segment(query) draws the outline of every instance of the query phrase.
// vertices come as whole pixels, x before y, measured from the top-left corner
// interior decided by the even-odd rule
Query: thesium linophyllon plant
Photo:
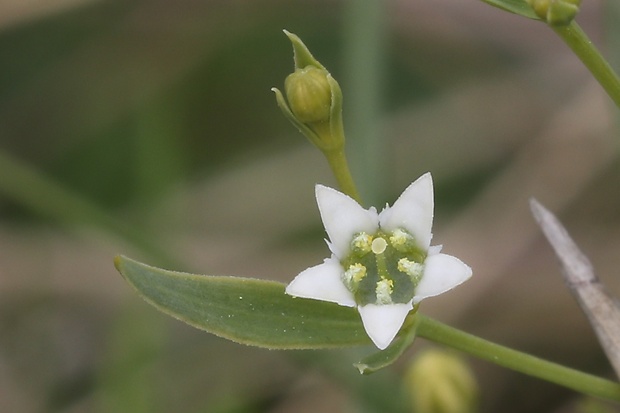
[[[457,258],[440,252],[442,246],[431,246],[434,200],[432,174],[425,173],[410,184],[393,204],[382,209],[364,208],[347,163],[342,115],[343,97],[339,84],[293,33],[285,32],[293,44],[295,71],[285,79],[284,93],[274,87],[277,104],[289,121],[323,153],[340,187],[340,191],[319,184],[314,188],[331,255],[322,263],[302,271],[287,285],[248,278],[206,276],[174,272],[156,268],[120,256],[114,261],[118,270],[142,297],[162,311],[201,329],[236,342],[272,349],[317,349],[374,344],[378,350],[355,364],[365,375],[387,366],[399,358],[417,337],[422,337],[498,364],[591,395],[620,402],[620,384],[584,373],[486,341],[426,317],[417,310],[422,300],[448,291],[471,277],[472,269]],[[601,287],[593,273],[587,271],[589,264],[556,219],[536,201],[532,201],[533,212],[565,266],[568,282],[585,309],[613,365],[619,370],[618,352],[620,340],[618,308],[613,298]],[[547,23],[571,46],[616,103],[620,102],[620,85],[615,74],[573,21],[579,9],[579,1],[564,0],[530,1],[487,0],[494,6]],[[420,361],[410,375],[413,386],[429,365],[444,366],[434,376],[441,382],[458,376],[472,393],[476,391],[470,375],[453,356],[434,355],[427,361]],[[420,406],[434,406],[434,397],[417,396]],[[454,397],[455,403],[472,404],[473,397]],[[457,411],[438,407],[428,408],[434,411]],[[604,315],[597,307],[605,306]]]

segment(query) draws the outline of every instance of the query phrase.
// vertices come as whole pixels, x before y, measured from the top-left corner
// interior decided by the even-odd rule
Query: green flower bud
[[[331,88],[327,78],[329,75],[326,71],[313,66],[309,66],[305,68],[297,70],[286,78],[285,83],[285,90],[290,109],[299,121],[303,123],[310,124],[318,122],[328,122],[330,118],[331,106]]]
[[[285,116],[314,144],[320,149],[325,152],[342,150],[344,146],[344,134],[342,122],[342,93],[338,84],[322,64],[315,59],[307,48],[297,36],[285,31],[292,43],[294,52],[295,71],[285,79],[285,86],[286,100],[279,89],[273,88],[277,103]]]
[[[574,19],[579,11],[581,0],[526,0],[534,10],[537,16],[552,26],[564,26],[570,24]]]
[[[406,393],[411,396],[412,411],[430,413],[471,413],[477,410],[478,388],[475,378],[468,366],[461,358],[451,352],[435,349],[429,349],[420,354],[409,366],[405,377]]]

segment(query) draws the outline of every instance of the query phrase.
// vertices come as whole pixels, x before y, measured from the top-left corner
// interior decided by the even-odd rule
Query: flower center
[[[372,252],[376,254],[382,254],[386,249],[388,244],[387,243],[383,238],[379,237],[372,240],[371,246]]]
[[[352,239],[350,253],[341,263],[344,269],[343,281],[347,288],[354,294],[356,302],[360,305],[377,304],[408,303],[413,297],[417,286],[422,276],[424,268],[423,263],[426,258],[426,252],[419,248],[413,236],[405,230],[398,229],[390,233],[380,231],[372,236],[364,232],[356,234]]]

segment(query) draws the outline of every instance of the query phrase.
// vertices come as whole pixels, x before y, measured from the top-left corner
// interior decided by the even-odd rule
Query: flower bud
[[[572,22],[579,11],[581,0],[526,0],[534,10],[537,16],[552,26],[564,26],[569,24]]]
[[[332,98],[331,93],[331,88],[327,76],[329,75],[325,70],[312,66],[308,66],[305,68],[297,70],[286,78],[285,83],[285,90],[290,109],[299,121],[303,123],[310,124],[318,122],[326,122],[330,120],[331,102]]]
[[[412,411],[430,413],[470,413],[477,410],[478,388],[475,378],[466,363],[455,354],[437,349],[429,349],[422,353],[410,364],[405,377],[406,392],[410,395],[412,406]]]
[[[271,89],[275,92],[277,103],[285,116],[314,144],[324,152],[341,151],[344,146],[344,134],[342,122],[342,93],[338,84],[322,64],[315,59],[299,37],[291,33],[285,31],[293,46],[294,54],[295,71],[285,79],[285,88],[286,100],[278,88]]]

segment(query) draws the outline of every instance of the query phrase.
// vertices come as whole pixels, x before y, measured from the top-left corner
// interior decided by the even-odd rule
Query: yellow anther
[[[397,266],[398,270],[402,272],[407,274],[412,277],[417,277],[421,276],[423,272],[423,268],[424,268],[422,264],[411,261],[406,258],[403,258],[398,261]]]
[[[389,239],[391,244],[394,246],[399,246],[403,245],[409,240],[410,236],[409,234],[400,229],[396,229],[392,234]]]
[[[357,284],[365,277],[367,272],[366,267],[361,264],[357,263],[349,266],[349,268],[344,272],[345,281],[349,284]]]
[[[368,252],[371,250],[371,246],[373,241],[373,237],[363,232],[355,236],[352,241],[352,249],[362,252]]]
[[[388,279],[383,278],[377,282],[375,291],[377,299],[377,304],[388,304],[392,303],[391,295],[393,291],[393,281]]]
[[[399,271],[406,273],[408,269],[412,263],[413,262],[405,258],[403,258],[398,261],[397,267]]]

